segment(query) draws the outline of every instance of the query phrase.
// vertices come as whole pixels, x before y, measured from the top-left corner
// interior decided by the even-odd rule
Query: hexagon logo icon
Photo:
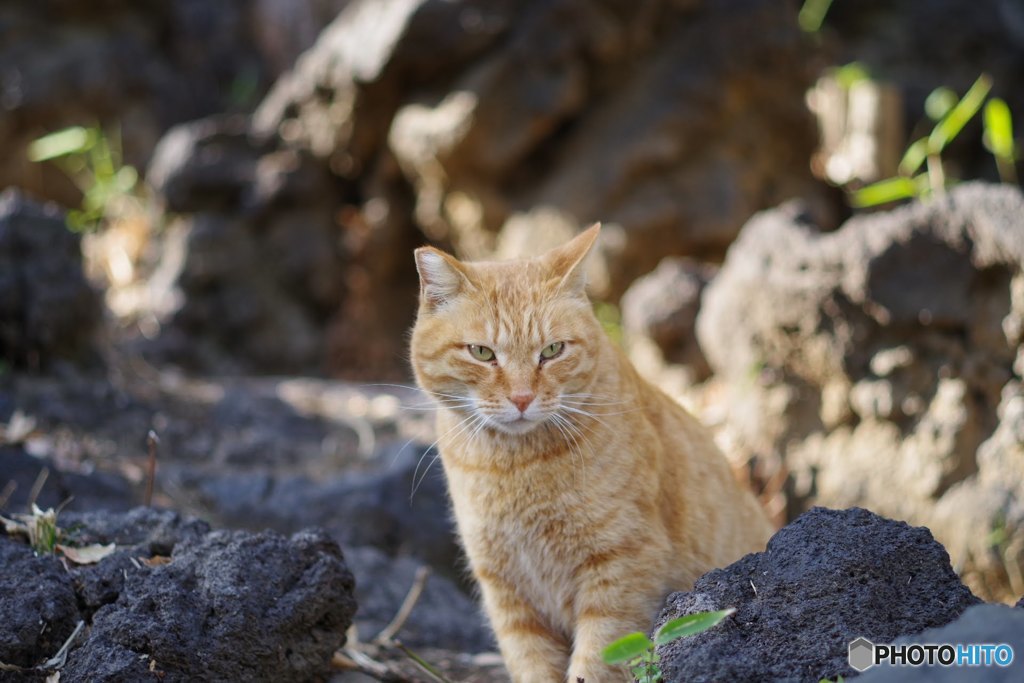
[[[850,666],[858,672],[862,672],[874,665],[874,644],[863,637],[859,637],[849,644],[848,659]]]

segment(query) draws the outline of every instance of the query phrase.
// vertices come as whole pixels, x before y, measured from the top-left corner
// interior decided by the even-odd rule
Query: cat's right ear
[[[442,251],[432,247],[422,247],[415,250],[415,258],[420,280],[420,301],[432,308],[443,306],[470,285],[464,266],[457,259]]]

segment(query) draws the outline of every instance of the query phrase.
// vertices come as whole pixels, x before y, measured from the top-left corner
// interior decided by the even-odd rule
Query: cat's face
[[[417,249],[417,264],[421,278],[421,303],[411,345],[412,361],[418,382],[442,405],[471,418],[466,429],[479,427],[507,434],[526,434],[545,424],[559,425],[560,417],[581,409],[595,371],[602,331],[583,290],[584,280],[581,263],[598,235],[596,225],[567,244],[536,259],[503,263],[463,263],[435,249]]]

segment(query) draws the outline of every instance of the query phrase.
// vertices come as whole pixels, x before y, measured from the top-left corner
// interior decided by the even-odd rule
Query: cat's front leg
[[[560,683],[564,682],[569,662],[569,642],[565,636],[556,632],[541,616],[536,609],[519,595],[514,585],[494,573],[477,571],[485,608],[494,631],[507,669],[514,683]]]
[[[605,647],[628,633],[649,630],[653,614],[662,596],[660,588],[644,584],[643,578],[636,576],[636,568],[623,563],[621,567],[607,566],[584,574],[576,597],[575,616],[576,626],[568,678],[569,683],[576,683],[581,679],[586,683],[620,683],[634,680],[625,666],[610,666],[604,663],[601,654]]]
[[[621,683],[634,680],[625,667],[619,666],[610,666],[604,663],[601,657],[601,651],[610,643],[626,634],[639,630],[646,630],[647,625],[640,626],[633,620],[620,618],[612,616],[602,617],[595,615],[581,621],[577,628],[568,677],[569,683]]]

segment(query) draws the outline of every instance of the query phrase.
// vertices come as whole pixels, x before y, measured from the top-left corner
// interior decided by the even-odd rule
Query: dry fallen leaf
[[[105,545],[97,544],[79,547],[70,547],[59,544],[55,547],[62,552],[68,559],[77,564],[92,564],[98,562],[114,552],[116,547],[114,543]]]
[[[36,425],[35,419],[24,414],[20,410],[16,410],[10,418],[7,424],[0,424],[0,444],[18,444],[23,442],[35,431]]]
[[[148,558],[138,558],[144,565],[151,567],[159,566],[167,564],[171,562],[171,557],[158,555]]]
[[[24,522],[13,519],[10,519],[0,516],[0,521],[4,526],[6,533],[11,535],[16,534],[21,534],[28,535],[28,527]]]

